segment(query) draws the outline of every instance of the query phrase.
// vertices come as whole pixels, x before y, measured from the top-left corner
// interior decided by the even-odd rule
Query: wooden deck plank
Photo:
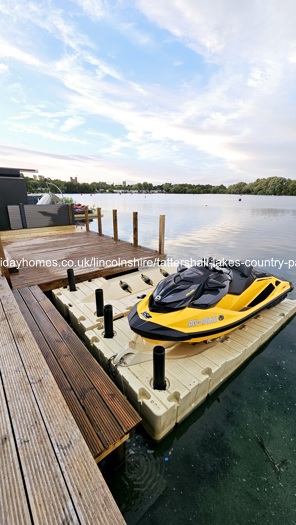
[[[73,247],[73,235],[65,234],[61,234],[57,236],[54,235],[46,237],[40,237],[30,238],[30,253],[37,253],[37,255],[40,255],[40,246],[42,249],[42,245],[46,246],[46,251],[48,252],[62,250],[66,247]],[[12,250],[18,257],[22,257],[24,253],[28,252],[28,239],[27,237],[15,240],[9,240],[10,251]],[[85,232],[80,232],[75,235],[75,246],[78,246],[82,247],[89,244],[92,245],[94,241],[93,234],[85,236]]]
[[[60,315],[55,317],[54,325],[41,307],[38,302],[29,289],[25,288],[19,291],[31,312],[40,330],[46,334],[46,338],[49,345],[54,351],[55,357],[66,376],[72,388],[84,409],[92,425],[104,446],[106,448],[120,440],[123,436],[122,430],[108,405],[105,402],[84,371],[84,355],[92,357],[94,367],[95,361],[79,339],[74,337],[75,343],[78,348],[80,362],[75,359],[72,352],[60,335],[61,328],[66,332],[72,332],[68,325]],[[44,303],[50,302],[44,295]]]
[[[0,524],[12,525],[21,523],[25,525],[31,525],[31,520],[28,502],[27,500],[26,491],[16,448],[10,419],[8,405],[7,407],[2,381],[0,381],[0,473],[0,492],[1,496],[0,517]]]
[[[79,233],[82,231],[74,225],[69,225],[67,226],[60,226],[37,228],[33,228],[14,230],[5,230],[1,231],[1,238],[4,240],[9,239],[7,240],[16,239],[23,239],[24,237],[31,238],[43,236],[47,236],[63,234],[67,232],[75,233]]]
[[[31,238],[27,236],[16,240],[7,236],[2,239],[3,245],[8,253],[11,260],[23,262],[19,272],[11,275],[12,284],[14,288],[25,287],[38,283],[44,291],[67,285],[67,268],[74,268],[77,283],[84,280],[111,275],[120,271],[126,272],[132,269],[163,257],[155,251],[148,248],[136,247],[125,241],[114,242],[113,238],[106,236],[100,236],[94,232],[80,232],[75,235],[71,232],[66,234],[50,235]]]
[[[71,264],[63,266],[65,267],[72,265],[78,269],[83,268],[96,267],[98,261],[103,269],[104,265],[110,265],[109,261],[118,260],[120,266],[120,259],[124,261],[141,259],[143,257],[148,259],[155,258],[156,252],[145,248],[134,248],[128,243],[121,241],[114,243],[112,239],[108,237],[101,237],[94,235],[89,239],[82,234],[75,236],[75,244],[72,236],[60,236],[60,242],[57,237],[53,246],[47,242],[42,244],[39,242],[34,244],[33,241],[26,246],[20,248],[15,246],[15,243],[8,244],[3,243],[11,259],[18,259],[22,262],[22,258],[32,261],[54,261],[54,264],[46,266],[44,268],[56,271],[60,269],[62,260],[70,260]],[[84,235],[90,236],[91,232]]]
[[[7,319],[1,303],[0,316],[0,329],[2,337],[2,347],[0,355],[1,372],[5,391],[8,402],[19,454],[26,483],[26,487],[33,519],[38,523],[56,523],[60,520],[77,523],[78,522],[70,495],[64,484],[64,480],[51,445],[48,439],[48,434],[41,415],[36,404],[30,384],[9,325],[14,314],[13,310],[9,310]],[[37,380],[42,381],[45,370],[43,369]],[[52,486],[49,494],[47,486]],[[26,337],[24,332],[22,336],[25,341]]]
[[[5,280],[0,277],[0,297],[1,307],[0,314],[2,347],[0,355],[1,374],[23,472],[29,502],[34,522],[42,525],[68,523],[122,525],[124,521],[95,463],[59,390],[31,333]]]
[[[83,352],[81,348],[82,343],[76,335],[69,327],[61,315],[52,304],[40,290],[37,286],[29,288],[34,295],[55,326],[59,326],[59,333],[70,349],[78,363],[82,366],[84,371],[92,383],[101,393],[102,398],[109,407],[124,431],[127,432],[136,426],[142,420],[113,382],[106,374],[87,349]]]
[[[98,459],[105,450],[106,449],[96,433],[83,409],[64,372],[55,357],[43,333],[35,322],[34,317],[22,299],[18,290],[13,291],[21,311],[50,369],[61,391],[74,418],[95,460]]]

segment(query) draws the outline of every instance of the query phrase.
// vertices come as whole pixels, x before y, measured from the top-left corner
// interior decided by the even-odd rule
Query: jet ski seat
[[[248,266],[243,262],[231,268],[232,272],[232,280],[229,289],[229,293],[235,295],[239,295],[249,287],[255,279],[252,271],[254,266]]]

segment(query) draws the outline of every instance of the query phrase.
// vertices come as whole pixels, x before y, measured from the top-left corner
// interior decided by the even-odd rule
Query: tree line
[[[240,182],[227,186],[223,185],[199,184],[182,183],[178,184],[167,183],[155,185],[151,183],[145,182],[133,184],[109,184],[106,182],[100,182],[82,183],[70,181],[64,181],[44,177],[39,179],[25,177],[28,193],[42,193],[50,191],[57,193],[55,189],[50,184],[56,185],[63,194],[86,193],[99,193],[132,192],[147,193],[156,192],[182,194],[228,194],[271,195],[296,195],[296,180],[288,179],[280,177],[259,178],[252,183]]]

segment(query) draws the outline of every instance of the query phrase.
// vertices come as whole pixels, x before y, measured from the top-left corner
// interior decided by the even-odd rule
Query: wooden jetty
[[[38,284],[43,291],[51,290],[67,284],[67,268],[73,268],[75,272],[76,283],[98,277],[103,277],[124,272],[128,272],[135,268],[164,258],[163,246],[160,242],[162,252],[139,246],[135,243],[129,243],[90,231],[82,231],[74,226],[66,226],[4,232],[1,232],[3,250],[11,264],[21,262],[20,270],[9,275],[13,288],[27,287]]]
[[[59,525],[63,523],[84,524],[124,524],[124,520],[103,478],[56,382],[31,332],[5,279],[0,276],[0,327],[1,341],[0,364],[1,375],[0,388],[0,425],[0,491],[1,495],[0,516],[0,523],[7,525],[25,524]]]

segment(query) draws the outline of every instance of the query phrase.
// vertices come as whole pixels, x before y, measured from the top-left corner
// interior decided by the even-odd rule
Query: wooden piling
[[[86,204],[84,208],[85,215],[85,219],[86,231],[89,232],[89,220],[88,207]]]
[[[102,236],[102,219],[101,208],[97,208],[97,213],[98,229],[98,235]]]
[[[163,255],[164,253],[164,246],[165,228],[165,215],[160,215],[159,222],[159,254]]]
[[[138,247],[138,212],[133,212],[133,245],[134,247]]]
[[[75,221],[74,222],[74,217],[73,204],[68,204],[69,221],[69,224],[72,225],[73,225]]]
[[[118,240],[118,232],[117,215],[117,210],[113,210],[113,237],[115,242],[119,241]]]

